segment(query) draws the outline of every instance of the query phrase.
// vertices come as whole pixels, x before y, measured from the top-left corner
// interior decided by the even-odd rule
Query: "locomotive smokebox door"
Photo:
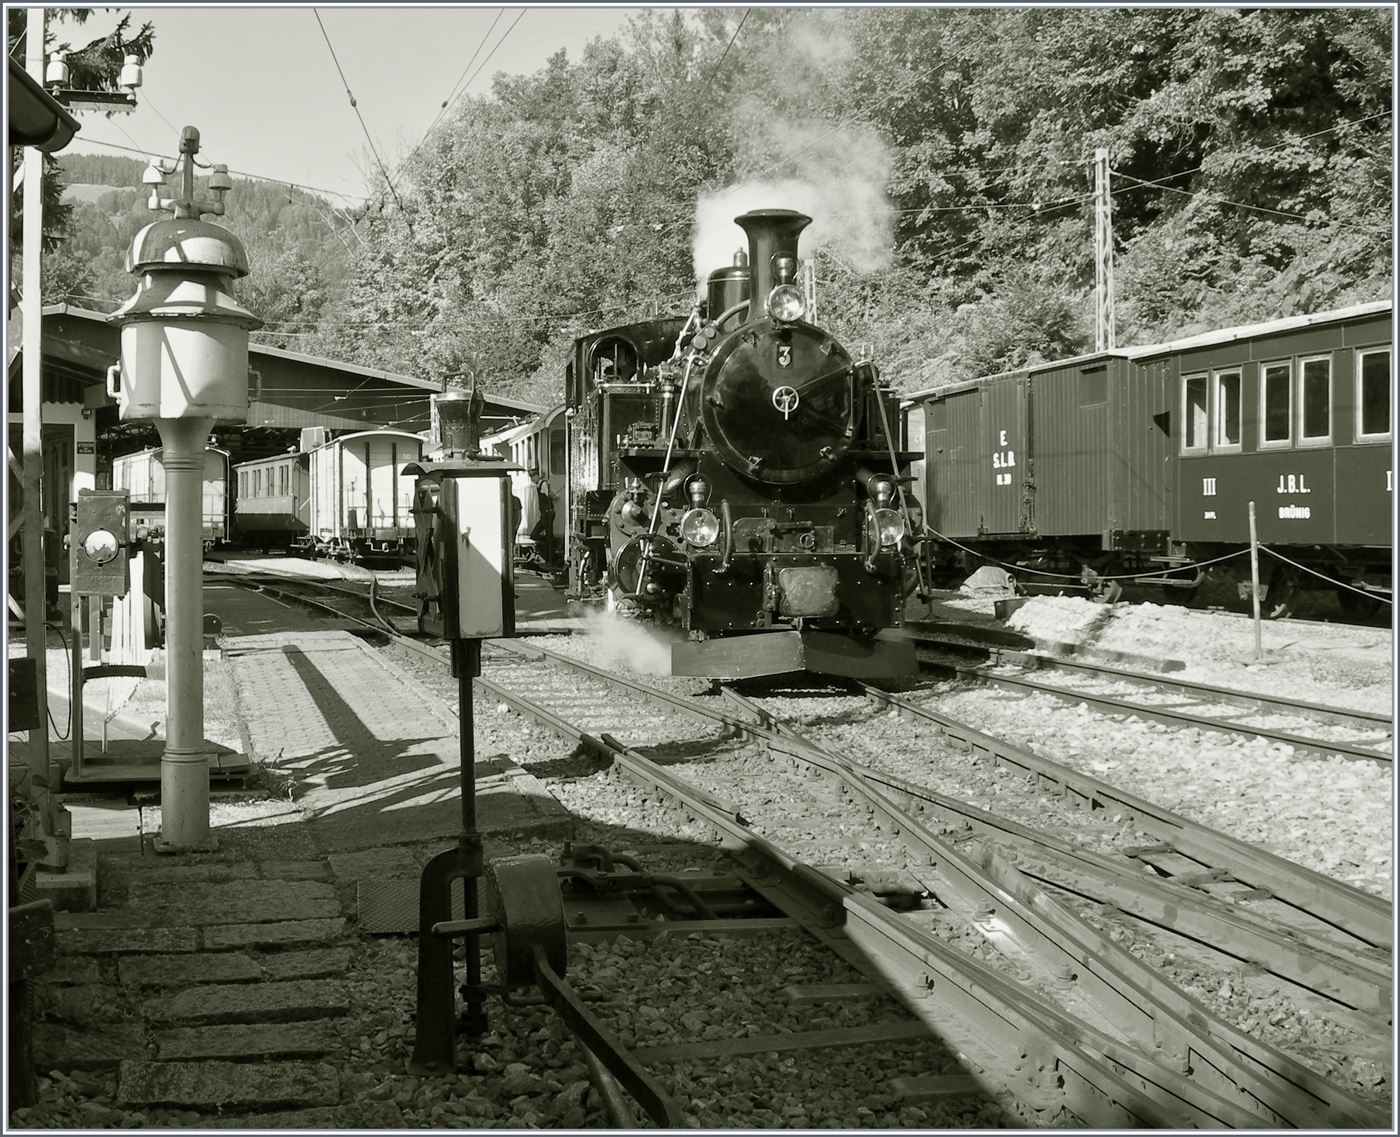
[[[417,576],[415,594],[419,600],[419,631],[449,639],[476,639],[506,637],[514,634],[513,535],[509,473],[512,468],[503,463],[450,461],[407,465],[404,473],[419,476],[414,501]]]

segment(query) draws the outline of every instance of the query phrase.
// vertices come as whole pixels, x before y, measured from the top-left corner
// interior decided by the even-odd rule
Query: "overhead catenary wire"
[[[385,179],[399,209],[403,213],[403,205],[389,177],[358,107],[358,103],[350,88],[320,16],[319,11],[313,8],[312,10],[339,75],[345,86],[346,94],[364,133],[375,161]],[[412,234],[413,228],[411,219],[405,213],[405,221]]]
[[[401,162],[399,168],[400,172],[406,169],[431,136],[438,123],[446,113],[451,103],[455,101],[457,88],[463,85],[461,77],[454,86],[453,91],[444,102],[440,111],[428,128],[418,143],[405,159]],[[473,81],[495,53],[502,45],[529,9],[523,9],[512,24],[508,27],[477,68],[466,82],[468,84]],[[393,193],[397,202],[398,200],[393,180],[389,179],[386,173],[386,191]],[[473,57],[481,50],[490,34],[490,28],[486,34]],[[381,204],[385,190],[381,190],[377,196]],[[373,207],[367,205],[367,210]],[[491,28],[495,26],[494,20]]]

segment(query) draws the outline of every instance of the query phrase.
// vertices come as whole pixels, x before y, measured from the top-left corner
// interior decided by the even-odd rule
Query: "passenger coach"
[[[567,450],[565,428],[565,405],[561,404],[528,422],[482,437],[481,444],[484,451],[506,458],[515,467],[510,474],[512,493],[521,505],[521,515],[516,534],[517,554],[527,561],[536,556],[547,561],[544,550],[537,548],[533,534],[541,516],[540,485],[542,481],[546,484],[555,509],[552,531],[554,562],[563,560],[567,515]]]
[[[1267,607],[1271,615],[1287,615],[1302,588],[1336,588],[1344,610],[1359,613],[1390,592],[1391,526],[1392,309],[1389,301],[1234,328],[1157,345],[1101,352],[915,394],[906,404],[906,428],[912,440],[923,431],[924,489],[934,565],[945,577],[988,562],[1004,564],[1026,587],[1075,588],[1111,598],[1122,580],[1162,586],[1170,597],[1189,598],[1203,579],[1203,566],[1234,580],[1248,579],[1249,503],[1254,501],[1258,540],[1297,565],[1266,556]]]

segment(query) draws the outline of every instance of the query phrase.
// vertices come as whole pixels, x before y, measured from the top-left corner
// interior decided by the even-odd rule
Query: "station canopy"
[[[429,395],[443,391],[442,383],[258,344],[249,344],[250,383],[248,420],[240,429],[245,432],[323,427],[333,433],[388,427],[418,433],[430,428]],[[115,416],[115,404],[106,391],[106,372],[120,357],[120,329],[103,314],[63,304],[43,308],[42,343],[45,390],[80,392],[84,407]],[[541,412],[544,407],[483,391],[482,434],[497,432]],[[220,436],[240,430],[239,424],[219,424]]]

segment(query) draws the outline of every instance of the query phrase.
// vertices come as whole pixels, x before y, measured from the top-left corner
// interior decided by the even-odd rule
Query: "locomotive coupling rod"
[[[684,1128],[684,1119],[675,1102],[647,1072],[641,1064],[584,1005],[578,993],[550,966],[545,945],[536,943],[533,947],[533,967],[537,984],[551,1006],[566,1022],[578,1037],[587,1051],[591,1051],[607,1070],[631,1095],[659,1127],[666,1129]]]
[[[444,921],[433,924],[431,931],[432,935],[441,938],[452,938],[468,935],[478,935],[498,931],[501,925],[493,918],[487,918],[468,919],[457,921]]]

